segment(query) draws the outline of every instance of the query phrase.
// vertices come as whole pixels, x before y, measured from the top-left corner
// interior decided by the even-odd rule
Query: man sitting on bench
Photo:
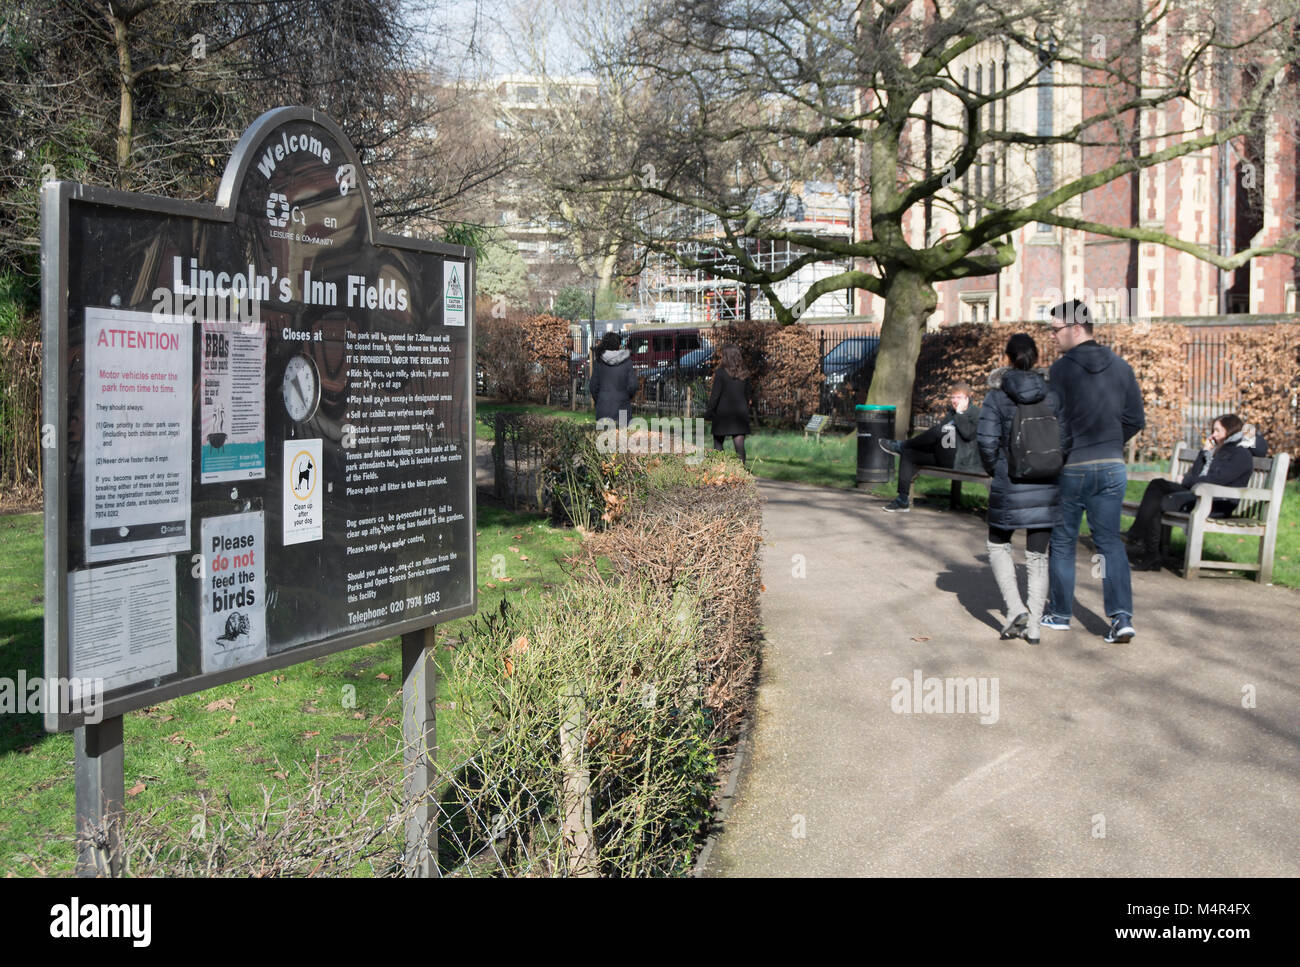
[[[971,402],[972,389],[967,382],[957,382],[951,387],[949,408],[940,422],[917,436],[907,440],[879,440],[879,446],[886,451],[899,455],[898,496],[883,507],[886,512],[908,512],[910,508],[910,488],[918,466],[934,466],[983,474],[979,456],[976,435],[980,417],[980,406]]]

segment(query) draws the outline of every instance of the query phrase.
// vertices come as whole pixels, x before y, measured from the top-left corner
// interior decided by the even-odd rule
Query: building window
[[[987,323],[991,321],[991,309],[993,298],[993,293],[989,292],[964,294],[960,295],[960,310],[959,321],[969,323]]]
[[[1054,97],[1053,68],[1050,62],[1040,67],[1037,89],[1037,132],[1039,136],[1051,136],[1054,132]],[[1054,179],[1052,145],[1045,145],[1037,148],[1036,165],[1036,175],[1038,198],[1043,198],[1054,190]],[[1036,230],[1041,233],[1051,232],[1052,228],[1050,224],[1039,222]]]

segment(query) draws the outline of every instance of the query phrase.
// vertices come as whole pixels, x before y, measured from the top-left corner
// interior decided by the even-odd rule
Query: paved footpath
[[[1299,876],[1300,868],[1300,593],[1232,577],[1187,582],[1170,571],[1134,574],[1136,639],[1125,645],[1105,645],[1100,581],[1092,576],[1091,551],[1080,547],[1075,621],[1068,632],[1044,630],[1041,646],[998,640],[1001,605],[986,559],[983,520],[923,503],[906,515],[881,513],[882,500],[855,493],[764,481],[764,660],[751,739],[729,815],[703,871],[712,876]],[[983,678],[989,710],[997,683],[996,715],[964,712],[893,711],[912,690],[892,686],[925,678]],[[1014,541],[1023,590],[1023,533]],[[1254,708],[1243,707],[1243,694],[1254,692]]]

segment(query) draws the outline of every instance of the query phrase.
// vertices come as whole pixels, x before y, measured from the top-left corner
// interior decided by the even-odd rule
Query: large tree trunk
[[[600,260],[597,276],[599,289],[608,289],[612,287],[614,274],[617,264],[617,250],[606,253]]]
[[[895,436],[905,438],[910,424],[912,393],[922,336],[927,319],[937,306],[937,295],[932,285],[920,274],[911,270],[886,271],[884,296],[885,308],[875,369],[867,400],[873,404],[892,404],[896,407]]]

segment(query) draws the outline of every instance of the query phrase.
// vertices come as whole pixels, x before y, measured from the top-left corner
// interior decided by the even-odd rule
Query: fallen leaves
[[[208,703],[204,709],[209,712],[224,710],[229,711],[233,711],[236,704],[236,699],[232,697],[228,697]]]
[[[143,781],[139,781],[126,791],[126,795],[133,797],[138,795],[147,789],[146,785]]]

